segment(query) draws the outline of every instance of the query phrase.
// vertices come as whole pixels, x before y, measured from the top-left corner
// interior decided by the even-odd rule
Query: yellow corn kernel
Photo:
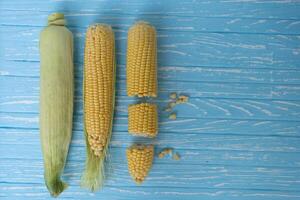
[[[176,101],[176,104],[180,104],[188,102],[189,98],[189,97],[184,95],[180,95]]]
[[[155,104],[145,103],[139,103],[141,104],[137,104],[129,105],[128,110],[128,132],[133,135],[139,136],[148,137],[152,138],[156,136],[158,132],[158,120],[157,107]]]
[[[172,108],[176,106],[176,102],[169,102],[168,105],[169,108]]]
[[[149,24],[145,22],[138,22],[133,26],[129,29],[128,36],[127,59],[127,92],[128,96],[149,97],[157,97],[157,50],[156,31],[154,27]]]
[[[169,119],[174,120],[176,120],[177,116],[177,114],[176,113],[172,113],[169,115]]]
[[[131,176],[134,181],[139,184],[143,182],[147,176],[152,166],[153,159],[154,155],[154,146],[152,145],[139,145],[135,144],[128,148],[127,148],[126,152],[128,165],[128,169]]]
[[[111,134],[114,108],[115,90],[115,54],[114,33],[110,26],[101,24],[97,24],[88,28],[86,35],[86,39],[84,61],[84,116],[85,134],[87,142],[87,157],[86,170],[82,180],[82,185],[87,187],[93,191],[100,187],[104,178],[103,164]]]
[[[169,95],[170,99],[175,100],[177,98],[177,94],[178,93],[174,92]]]
[[[172,154],[173,153],[173,149],[171,148],[164,148],[158,155],[158,156],[160,159],[163,158],[168,154]]]
[[[182,158],[180,156],[177,152],[173,154],[172,157],[173,160],[180,160]]]

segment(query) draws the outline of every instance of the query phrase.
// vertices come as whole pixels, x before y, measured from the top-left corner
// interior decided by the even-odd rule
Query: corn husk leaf
[[[60,180],[65,164],[71,139],[72,131],[73,99],[74,86],[73,75],[73,38],[72,34],[64,25],[65,23],[63,14],[55,13],[48,17],[48,26],[40,33],[40,57],[41,61],[40,80],[40,136],[44,162],[44,173],[45,183],[51,195],[55,197],[59,195],[68,185]]]

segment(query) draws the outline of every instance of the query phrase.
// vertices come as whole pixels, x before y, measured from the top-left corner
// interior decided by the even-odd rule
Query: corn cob
[[[111,134],[113,118],[115,93],[115,54],[114,33],[110,26],[101,24],[97,24],[88,28],[86,35],[85,53],[84,60],[84,118],[85,134],[87,146],[87,155],[86,168],[81,183],[82,186],[94,191],[101,187],[103,185],[104,177],[104,163]]]
[[[65,24],[64,15],[60,13],[54,13],[48,17],[48,26],[40,33],[40,96],[40,135],[44,161],[44,173],[45,183],[51,195],[55,197],[59,195],[67,186],[60,178],[65,164],[71,138],[72,132],[73,98],[73,89],[74,85],[73,80],[73,38],[72,33],[63,25]]]
[[[127,92],[128,96],[149,97],[157,97],[157,52],[156,31],[154,27],[145,22],[139,22],[129,29],[128,36],[127,59]]]
[[[156,136],[158,131],[157,132],[158,126],[157,107],[155,104],[145,103],[139,103],[141,104],[137,104],[129,105],[128,110],[128,132],[133,135],[139,136],[148,137],[152,138]]]
[[[154,155],[154,146],[152,145],[137,145],[135,144],[128,148],[127,148],[126,152],[128,165],[128,169],[131,176],[134,181],[139,184],[142,183],[148,174],[152,166],[153,159]]]

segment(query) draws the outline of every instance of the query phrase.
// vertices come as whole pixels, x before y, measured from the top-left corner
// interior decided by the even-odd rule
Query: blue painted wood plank
[[[288,152],[256,151],[226,150],[186,149],[178,148],[177,151],[182,157],[180,161],[176,163],[168,158],[164,159],[156,159],[155,164],[159,166],[162,164],[171,164],[183,166],[188,165],[196,166],[197,165],[226,166],[252,167],[273,169],[271,168],[282,168],[288,171],[293,168],[299,168],[299,152]],[[2,145],[6,148],[5,153],[0,155],[1,160],[9,160],[12,162],[15,160],[20,160],[25,162],[29,162],[34,160],[38,160],[42,161],[41,152],[39,143],[34,145],[35,148],[32,148],[28,145],[23,145],[22,153],[16,154],[16,149],[11,145]],[[79,162],[83,164],[85,161],[85,147],[81,146],[71,145],[68,159],[67,166],[74,162]],[[111,162],[118,164],[126,163],[125,157],[121,157],[125,152],[125,148],[111,147],[110,150],[110,154]],[[158,146],[157,149],[160,150],[166,146]],[[77,172],[81,172],[79,168]],[[6,174],[6,171],[1,172]]]
[[[145,187],[163,187],[167,185],[171,187],[202,188],[208,187],[214,189],[246,189],[277,190],[296,191],[300,183],[296,181],[300,170],[296,168],[276,168],[237,166],[198,165],[184,165],[180,163],[158,164],[155,159],[154,164],[147,182],[143,183]],[[43,182],[43,162],[40,160],[27,160],[29,161],[16,160],[15,165],[10,162],[4,162],[0,169],[3,170],[6,168],[13,169],[16,174],[4,174],[0,177],[8,183],[18,182],[21,184],[28,183],[35,184],[39,184]],[[125,186],[132,187],[136,186],[134,182],[132,182],[127,170],[126,162],[119,163],[110,163],[110,169],[108,169],[108,177],[106,185],[110,186],[127,187]],[[69,182],[71,186],[78,186],[80,177],[84,167],[84,162],[70,162],[66,168],[63,178]],[[193,174],[187,172],[196,169]],[[286,182],[294,183],[291,185],[286,185]],[[119,156],[125,156],[125,152],[124,152]]]
[[[116,29],[127,30],[136,20],[144,20],[149,22],[156,27],[156,30],[188,32],[202,32],[247,33],[270,34],[300,34],[300,20],[292,19],[261,19],[238,17],[214,17],[182,16],[170,15],[163,16],[142,14],[137,16],[130,14],[107,14],[99,12],[94,13],[83,11],[79,11],[75,12],[64,12],[69,27],[77,27],[86,28],[88,24],[94,23],[95,19],[99,19],[103,23],[111,24]],[[32,11],[17,11],[5,10],[0,12],[0,25],[5,26],[16,26],[41,27],[45,26],[46,20],[50,12]],[[22,21],[17,19],[22,18]]]
[[[160,148],[166,146],[173,146],[179,149],[191,150],[196,149],[200,146],[202,150],[216,150],[253,151],[280,152],[300,152],[299,141],[300,143],[300,138],[296,137],[284,137],[256,135],[252,136],[244,135],[230,135],[204,134],[188,133],[180,135],[179,134],[166,131],[161,131],[158,137],[152,142]],[[148,142],[150,141],[142,138],[136,138],[128,137],[127,131],[113,131],[114,136],[111,143],[111,147],[127,148],[133,141],[140,142]],[[14,143],[23,149],[28,145],[32,148],[39,149],[39,135],[37,130],[31,130],[32,134],[28,135],[26,140],[22,144],[22,140],[19,139]],[[85,142],[82,136],[82,131],[74,132],[75,137],[73,138],[72,143],[75,147],[85,147]],[[21,135],[22,132],[24,136],[26,136],[25,132],[20,131],[16,133],[6,130],[14,136]],[[12,144],[10,142],[5,140],[0,143],[6,145]]]
[[[191,98],[188,104],[182,105],[178,105],[174,111],[178,112],[178,119],[191,118],[198,118],[221,119],[238,119],[261,120],[279,120],[286,121],[290,120],[295,121],[299,121],[299,101],[265,100],[256,100],[234,99],[217,99],[205,98],[201,99],[197,98]],[[16,105],[20,109],[14,112],[26,111],[28,108],[35,108],[31,111],[36,113],[38,110],[38,103],[35,97],[35,101],[24,99],[20,96],[17,101],[11,103]],[[127,106],[135,102],[134,100],[130,100],[126,97],[122,101],[122,97],[118,96],[116,109],[118,112],[116,116],[127,116]],[[162,111],[168,104],[160,101],[156,101],[160,109],[159,115],[160,114],[164,117],[168,117],[168,113]],[[77,114],[82,114],[82,100],[75,100],[76,107],[75,112]],[[11,105],[8,103],[4,103],[2,106]]]
[[[53,2],[51,1],[44,1],[34,0],[17,2],[14,0],[1,0],[1,10],[17,10],[46,11],[51,12],[55,11],[68,12],[72,12],[85,11],[93,13],[114,14],[129,14],[139,16],[140,14],[159,15],[199,16],[206,17],[233,17],[256,18],[294,19],[299,19],[300,17],[299,11],[300,7],[300,2],[297,0],[288,1],[284,0],[268,1],[270,0],[228,1],[217,0],[211,1],[194,1],[188,0],[176,1],[176,4],[173,0],[155,1],[147,0],[143,1],[135,0],[130,0],[129,2],[120,0],[107,1],[97,0],[91,0],[87,3],[83,1],[65,0]]]
[[[64,177],[72,186],[62,194],[61,199],[134,199],[138,198],[151,199],[183,200],[194,199],[276,199],[299,199],[300,131],[300,75],[299,65],[300,1],[295,0],[203,1],[184,0],[175,2],[170,0],[159,1],[117,0],[110,1],[100,0],[80,1],[44,1],[34,0],[26,1],[2,0],[0,4],[0,90],[2,95],[0,101],[0,199],[51,199],[43,183],[42,157],[40,149],[38,123],[39,69],[38,37],[40,30],[45,24],[47,15],[53,11],[64,11],[75,36],[76,78],[76,89],[74,127],[74,133]],[[136,19],[144,19],[155,25],[158,31],[159,86],[160,92],[157,101],[161,111],[166,105],[169,93],[175,91],[188,93],[191,97],[189,104],[177,106],[178,118],[175,122],[168,119],[166,113],[160,111],[160,132],[158,138],[154,140],[157,152],[167,146],[175,147],[181,155],[181,160],[177,162],[167,159],[155,159],[153,170],[144,185],[137,187],[130,180],[126,167],[125,148],[135,141],[152,143],[148,140],[131,138],[127,133],[127,104],[135,102],[125,95],[125,63],[127,30]],[[93,22],[103,22],[112,24],[116,34],[118,70],[117,111],[111,145],[111,157],[112,171],[109,171],[109,178],[103,191],[93,194],[79,188],[79,177],[84,166],[85,148],[82,130],[82,64],[84,41],[86,27]]]
[[[185,88],[180,84],[175,83],[175,84],[170,83],[161,89],[160,97],[157,101],[162,111],[167,104],[165,99],[170,92],[179,91],[183,91],[191,97],[189,103],[185,105],[178,105],[178,109],[180,110],[180,115],[177,117],[196,117],[201,118],[205,117],[210,118],[235,119],[239,118],[244,119],[264,119],[281,120],[279,119],[299,120],[299,108],[300,110],[299,101],[281,100],[282,99],[272,100],[272,97],[276,97],[273,93],[273,89],[265,91],[270,92],[270,96],[265,96],[264,91],[259,94],[253,93],[252,98],[242,99],[240,98],[246,96],[248,91],[246,86],[244,93],[235,92],[230,92],[228,87],[228,93],[224,92],[221,84],[219,87],[215,86],[211,92],[198,92],[200,89],[188,89],[188,83]],[[19,110],[17,111],[25,111],[38,112],[38,96],[39,92],[38,79],[9,77],[1,79],[5,85],[15,84],[16,88],[13,92],[7,87],[1,87],[2,92],[6,96],[1,98],[1,102],[3,109],[5,108],[9,110],[9,106],[18,106]],[[127,110],[127,105],[134,102],[134,100],[125,96],[125,88],[118,90],[117,97],[117,109],[120,114],[126,114]],[[75,109],[75,113],[82,113],[81,85],[76,91],[77,95],[75,101],[77,109]],[[282,92],[285,93],[289,92],[286,87],[282,87]],[[253,99],[256,97],[265,98],[267,99]],[[5,79],[11,80],[11,82],[4,82]],[[295,99],[292,92],[292,94],[288,95]],[[23,80],[27,80],[25,81],[18,82],[18,80]],[[295,86],[297,91],[300,87]],[[211,89],[208,87],[206,88],[202,87],[203,89]]]
[[[156,159],[154,163],[154,167],[148,183],[144,186],[150,186],[163,187],[168,180],[176,183],[176,180],[172,180],[172,177],[181,177],[181,179],[177,179],[177,183],[184,187],[203,187],[233,189],[251,189],[252,187],[256,189],[270,189],[274,190],[278,187],[287,190],[297,191],[297,174],[299,174],[299,168],[289,168],[292,166],[299,166],[299,162],[295,165],[286,164],[293,154],[290,153],[285,156],[280,156],[286,160],[277,162],[275,158],[283,153],[276,152],[268,151],[261,151],[255,152],[251,157],[251,152],[241,152],[238,157],[235,151],[231,151],[227,150],[223,151],[223,158],[214,160],[214,154],[209,159],[207,156],[203,157],[199,154],[197,150],[189,149],[181,149],[177,149],[182,156],[182,160],[176,163],[176,161],[169,161]],[[39,150],[38,131],[21,131],[17,130],[18,135],[23,137],[25,142],[21,144],[15,142],[22,150],[22,155],[16,155],[12,158],[4,155],[13,155],[15,150],[14,145],[0,145],[6,150],[6,154],[1,154],[6,160],[3,165],[4,168],[15,169],[16,174],[7,173],[9,174],[2,173],[0,177],[8,183],[15,182],[37,184],[42,182],[42,170],[41,151]],[[125,149],[114,147],[111,150],[111,157],[118,157],[118,159],[112,159],[109,180],[106,184],[117,186],[135,186],[130,181],[126,168]],[[73,143],[71,149],[69,158],[65,173],[65,177],[70,182],[72,186],[77,185],[84,163],[84,146],[78,146],[78,142],[73,139]],[[196,179],[190,178],[197,173],[190,174],[191,169],[197,167],[199,171]],[[83,142],[83,135],[75,132],[75,138],[79,136]],[[282,184],[287,182],[293,183],[293,186],[286,185],[286,189]],[[112,144],[120,143],[114,140],[121,138],[117,136],[112,140]],[[14,134],[13,130],[2,130],[9,134]],[[259,154],[263,154],[263,159],[259,160]],[[33,143],[26,141],[32,141],[31,133],[34,136]],[[279,163],[283,165],[280,167],[273,167]],[[274,164],[268,167],[261,164]],[[16,162],[11,163],[11,159],[17,159]],[[35,176],[30,171],[36,170]],[[229,141],[223,138],[223,143]],[[249,160],[253,160],[250,165],[248,164]],[[208,178],[209,182],[202,182]],[[231,165],[234,160],[236,165]],[[296,156],[291,159],[295,161]],[[214,162],[223,163],[219,165]],[[22,165],[17,164],[22,161]],[[218,143],[222,143],[221,139]],[[251,167],[251,164],[256,166]],[[38,170],[33,168],[38,167]]]
[[[300,125],[299,121],[277,120],[263,120],[223,119],[194,118],[184,118],[173,121],[170,120],[165,117],[160,117],[159,125],[159,130],[163,132],[170,132],[179,134],[182,133],[209,134],[234,135],[279,136],[291,136],[300,137]],[[0,113],[1,127],[13,128],[14,127],[21,129],[38,129],[38,114],[28,113]],[[114,131],[119,131],[123,132],[127,130],[127,117],[116,116],[115,118]],[[79,131],[83,131],[83,126],[82,115],[74,115],[74,130]],[[272,133],[268,131],[272,129]]]
[[[193,66],[226,67],[263,68],[290,69],[298,69],[300,60],[299,53],[300,38],[298,36],[278,35],[228,34],[217,33],[181,32],[158,31],[158,65]],[[0,31],[5,37],[3,44],[5,52],[0,58],[7,60],[34,61],[39,61],[38,44],[38,36],[41,28],[25,27],[16,27],[12,30],[5,27],[0,27]],[[116,30],[116,40],[117,58],[118,64],[125,64],[126,44],[127,35],[126,30]],[[71,30],[75,33],[75,62],[81,62],[83,57],[83,53],[85,29],[76,28]],[[16,47],[9,45],[13,43],[19,45]]]
[[[214,83],[218,82],[223,83],[252,83],[277,84],[281,84],[300,85],[300,70],[294,69],[258,69],[246,68],[224,67],[212,67],[190,66],[177,66],[168,65],[166,66],[159,66],[158,71],[158,76],[161,81],[182,81]],[[0,76],[5,76],[30,77],[39,78],[39,72],[40,65],[38,61],[33,62],[13,61],[0,60]],[[118,63],[117,68],[117,78],[122,80],[126,80],[126,66]],[[83,64],[79,63],[75,63],[75,77],[82,80]]]
[[[159,79],[159,97],[163,98],[167,97],[170,92],[177,91],[179,92],[184,91],[191,97],[212,98],[228,98],[237,99],[241,98],[248,99],[266,99],[289,100],[300,100],[300,85],[280,84],[262,84],[240,83],[214,82],[198,81],[200,82],[163,79]],[[26,96],[30,90],[30,96],[39,95],[39,78],[23,77],[12,77],[4,76],[0,81],[2,85],[10,85],[14,84],[17,88],[13,93],[8,87],[1,87],[2,93],[5,97]],[[126,80],[119,78],[117,81],[117,95],[122,96],[126,96]],[[82,78],[75,79],[76,87],[75,85],[76,95],[82,95]]]
[[[92,199],[107,198],[113,200],[119,200],[121,196],[125,200],[133,200],[137,198],[137,196],[142,197],[146,200],[155,199],[160,199],[189,200],[193,200],[196,198],[200,200],[228,200],[226,199],[238,200],[242,199],[249,200],[280,200],[284,199],[293,200],[298,200],[300,196],[298,192],[284,191],[251,190],[227,189],[194,188],[176,187],[163,187],[152,189],[154,188],[140,187],[106,187],[100,192],[96,194],[92,194],[80,189],[78,186],[72,186],[60,196],[60,199],[70,199],[79,198],[83,200]],[[0,190],[5,191],[3,199],[7,200],[12,198],[18,200],[22,200],[26,196],[33,200],[49,199],[46,189],[43,185],[39,185],[21,184],[17,187],[12,184],[1,184]]]

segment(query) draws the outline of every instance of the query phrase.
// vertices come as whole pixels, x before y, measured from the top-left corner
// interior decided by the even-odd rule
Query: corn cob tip
[[[128,163],[128,169],[130,174],[132,178],[137,184],[141,184],[144,181],[148,174],[152,166],[153,159],[154,153],[154,146],[152,145],[144,145],[134,144],[126,150],[127,159]]]
[[[46,178],[45,181],[47,188],[50,193],[51,196],[54,197],[58,197],[60,193],[61,193],[69,186],[66,183],[62,182],[58,176],[54,178]]]
[[[65,23],[64,14],[62,13],[52,13],[52,14],[48,16],[48,25],[65,25]]]
[[[103,31],[103,29],[107,30],[112,31],[112,27],[110,25],[102,23],[96,23],[94,24],[89,26],[88,29],[93,29],[91,30],[98,28],[102,29]]]
[[[141,21],[137,21],[130,29],[131,29],[137,26],[147,26],[153,28],[154,28],[149,22],[140,20]]]
[[[143,150],[147,149],[150,150],[148,149],[152,150],[154,147],[154,145],[152,144],[147,145],[141,144],[135,144],[131,145],[128,149],[129,150],[134,150],[132,149],[139,150]]]

